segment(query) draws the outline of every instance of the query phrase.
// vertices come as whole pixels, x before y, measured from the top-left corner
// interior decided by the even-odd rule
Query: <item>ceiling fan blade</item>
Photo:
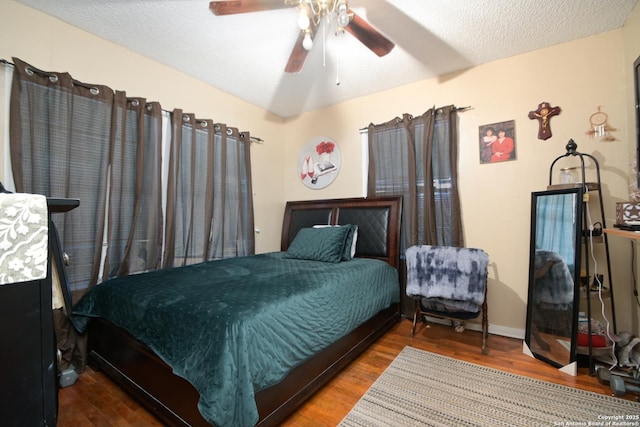
[[[295,43],[292,51],[285,68],[285,73],[297,73],[301,71],[307,56],[308,52],[302,45],[305,33],[304,31],[300,31],[300,34],[297,39]],[[312,31],[311,36],[313,40],[314,33]]]
[[[285,4],[284,0],[231,0],[229,1],[211,1],[209,7],[213,14],[218,16],[221,15],[226,15],[247,13],[279,9],[290,7],[292,6]]]
[[[369,23],[349,9],[348,13],[353,15],[351,22],[344,28],[372,51],[380,57],[384,56],[390,52],[396,45],[380,33]]]

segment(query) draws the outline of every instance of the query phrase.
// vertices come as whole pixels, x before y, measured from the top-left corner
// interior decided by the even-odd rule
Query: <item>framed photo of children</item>
[[[514,120],[490,124],[479,126],[479,151],[481,164],[502,162],[516,159],[515,122]]]

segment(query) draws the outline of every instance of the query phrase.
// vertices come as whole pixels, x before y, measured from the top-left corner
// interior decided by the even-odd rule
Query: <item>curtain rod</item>
[[[254,142],[261,144],[264,143],[264,140],[258,137],[252,136],[250,136],[250,139]],[[15,68],[15,64],[5,59],[0,59],[0,63],[10,66]],[[78,81],[74,80],[73,81],[74,84],[88,89],[91,89],[91,87],[84,84]],[[166,110],[162,109],[163,112],[171,114],[171,111]],[[47,76],[49,76],[52,74],[43,72],[42,73]]]
[[[472,108],[471,106],[461,107],[456,107],[454,106],[452,110],[454,112],[463,112],[467,110]],[[362,128],[358,130],[361,132],[368,130],[368,126]],[[436,115],[441,114],[441,112],[439,108],[435,113]],[[396,117],[396,120],[401,121],[400,117]],[[410,116],[412,120],[415,117],[411,115]],[[433,108],[435,109],[435,105]]]

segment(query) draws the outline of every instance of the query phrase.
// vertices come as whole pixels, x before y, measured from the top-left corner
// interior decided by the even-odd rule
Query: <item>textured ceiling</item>
[[[22,3],[131,50],[181,71],[282,117],[287,117],[364,95],[460,70],[499,59],[604,32],[622,27],[636,0],[372,0],[349,0],[349,6],[395,43],[395,50],[380,59],[348,33],[340,37],[327,36],[323,45],[320,32],[302,70],[299,74],[286,74],[283,70],[298,34],[295,8],[238,15],[214,16],[209,10],[207,0],[16,0]],[[341,85],[336,85],[337,75]]]

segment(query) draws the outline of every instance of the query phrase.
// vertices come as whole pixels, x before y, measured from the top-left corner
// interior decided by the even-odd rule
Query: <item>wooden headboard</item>
[[[286,204],[284,216],[281,243],[281,250],[285,251],[300,229],[322,224],[339,225],[351,224],[358,225],[358,236],[356,250],[356,256],[383,260],[398,270],[400,262],[399,254],[402,196],[386,197],[354,198],[302,201],[290,201]]]

